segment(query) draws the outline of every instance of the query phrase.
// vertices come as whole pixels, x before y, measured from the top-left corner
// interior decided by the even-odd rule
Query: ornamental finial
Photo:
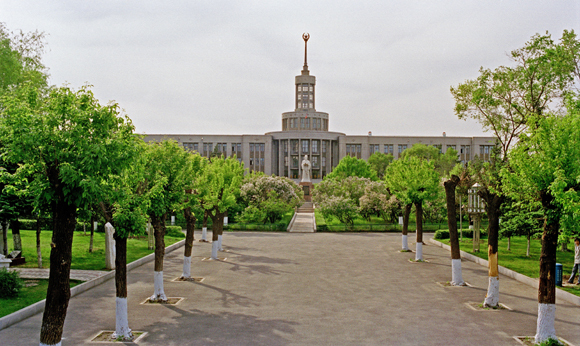
[[[310,34],[308,33],[303,33],[302,37],[305,42],[305,55],[303,71],[305,72],[308,71],[307,62],[307,41],[309,40],[310,36]]]

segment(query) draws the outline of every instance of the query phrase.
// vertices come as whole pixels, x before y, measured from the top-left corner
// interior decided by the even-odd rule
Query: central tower
[[[282,114],[282,131],[328,131],[328,113],[320,112],[316,112],[316,95],[315,91],[316,77],[310,75],[307,63],[307,43],[310,37],[309,33],[304,33],[302,36],[305,44],[304,65],[300,75],[295,77],[295,96],[294,100],[295,108],[294,112],[286,112]]]

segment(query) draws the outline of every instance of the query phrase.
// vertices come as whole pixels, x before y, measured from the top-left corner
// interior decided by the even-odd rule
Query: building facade
[[[366,136],[353,136],[338,132],[328,131],[329,113],[316,111],[316,78],[309,73],[307,62],[307,48],[308,34],[304,34],[305,48],[304,65],[300,75],[295,77],[294,111],[282,113],[282,130],[259,135],[209,135],[189,134],[185,135],[167,134],[153,134],[145,136],[145,141],[160,141],[166,139],[173,139],[189,150],[198,152],[203,156],[209,157],[214,154],[237,157],[249,171],[259,171],[269,175],[286,176],[298,182],[301,176],[300,167],[303,156],[307,154],[311,164],[311,176],[314,183],[321,181],[323,177],[330,173],[342,158],[348,155],[367,160],[374,152],[392,154],[396,160],[403,151],[416,143],[420,143],[437,147],[443,154],[450,148],[457,149],[460,161],[465,162],[472,160],[476,155],[487,161],[495,141],[494,137],[478,137],[422,136],[374,136],[370,133]]]

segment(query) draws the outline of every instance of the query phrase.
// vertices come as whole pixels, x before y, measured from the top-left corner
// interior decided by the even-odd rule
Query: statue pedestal
[[[301,182],[298,184],[302,187],[304,194],[304,199],[306,202],[310,202],[312,201],[312,197],[313,183],[311,182]]]

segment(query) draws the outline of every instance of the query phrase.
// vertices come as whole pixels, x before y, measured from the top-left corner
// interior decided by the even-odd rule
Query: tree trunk
[[[223,231],[223,221],[224,213],[220,213],[220,212],[216,210],[214,214],[209,213],[212,220],[212,253],[211,258],[215,260],[218,259],[217,255],[219,247],[219,237]]]
[[[568,252],[569,250],[568,251],[568,246],[569,238],[566,238],[561,244],[561,252]]]
[[[422,222],[422,215],[423,213],[422,202],[417,202],[415,203],[416,215],[416,256],[415,260],[418,261],[423,261],[422,247],[423,243],[423,236],[422,231],[423,227]]]
[[[402,236],[402,251],[408,252],[410,250],[408,246],[408,231],[409,217],[411,212],[412,204],[408,204],[404,206],[403,215]]]
[[[498,261],[498,252],[499,222],[500,208],[504,198],[485,189],[480,190],[480,195],[485,201],[485,207],[488,217],[489,224],[488,227],[488,281],[489,279],[487,295],[484,302],[484,307],[497,307],[499,303],[499,284]]]
[[[17,218],[11,221],[11,228],[13,239],[13,246],[14,250],[18,251],[22,251],[22,244],[20,231],[21,225],[18,219]]]
[[[530,255],[530,239],[531,237],[529,233],[527,236],[527,245],[526,256],[529,257]]]
[[[154,229],[155,243],[155,251],[154,274],[154,294],[149,298],[153,301],[166,301],[167,298],[164,292],[163,283],[163,263],[165,246],[164,239],[166,230],[165,227],[165,223],[167,212],[160,217],[155,216],[157,215],[151,215],[152,225]]]
[[[209,212],[205,211],[204,212],[202,227],[202,239],[199,241],[203,242],[207,242],[207,227],[208,213]]]
[[[556,255],[559,229],[559,217],[557,208],[553,204],[553,197],[546,191],[541,191],[541,197],[542,205],[546,216],[542,238],[542,245],[540,259],[540,273],[538,295],[538,309],[537,332],[535,338],[535,343],[540,343],[550,338],[556,338],[554,325],[555,319],[555,303],[556,297],[555,274]]]
[[[5,220],[2,224],[2,254],[5,256],[9,255],[8,254],[7,236],[8,230],[8,222],[6,221]]]
[[[460,253],[460,247],[457,226],[457,219],[456,208],[455,191],[460,179],[457,175],[452,175],[450,179],[444,182],[446,197],[447,215],[451,250],[452,272],[452,278],[451,285],[456,286],[464,286],[465,283],[462,278],[461,258]]]
[[[115,245],[115,250],[116,254],[115,259],[115,275],[116,297],[116,330],[112,337],[116,339],[121,338],[124,340],[132,340],[133,336],[129,327],[128,322],[127,297],[127,238],[118,235],[118,231],[114,233]]]
[[[95,219],[92,213],[91,215],[90,221],[91,225],[90,232],[90,236],[89,253],[92,253],[93,249],[94,230],[95,226],[94,225]]]
[[[73,205],[67,203],[62,187],[62,183],[58,177],[58,170],[54,169],[49,174],[49,180],[55,191],[53,210],[54,227],[51,245],[50,262],[50,272],[45,305],[42,322],[40,337],[40,343],[47,345],[55,345],[60,343],[62,338],[63,327],[70,297],[70,283],[69,279],[72,254],[72,245],[77,213],[77,206]]]
[[[182,278],[189,278],[191,275],[191,262],[192,250],[194,238],[194,231],[196,219],[195,215],[191,211],[191,207],[184,208],[184,216],[186,220],[186,235],[184,253],[184,261],[183,265]]]
[[[511,237],[508,237],[507,250],[507,251],[511,251]]]
[[[36,244],[37,256],[38,268],[42,268],[42,261],[41,244],[40,240],[41,228],[41,222],[40,218],[38,218],[36,224]]]

